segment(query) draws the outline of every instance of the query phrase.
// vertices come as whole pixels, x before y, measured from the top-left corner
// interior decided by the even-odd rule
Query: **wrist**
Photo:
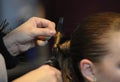
[[[17,43],[16,45],[14,41],[10,36],[10,38],[6,36],[3,38],[3,40],[4,44],[8,51],[12,56],[16,56],[16,55],[20,54],[19,47],[18,49]]]

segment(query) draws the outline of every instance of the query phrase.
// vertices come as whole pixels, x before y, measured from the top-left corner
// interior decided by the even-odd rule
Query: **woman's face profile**
[[[101,59],[100,63],[96,65],[96,76],[95,74],[96,80],[98,82],[120,82],[120,32],[114,32],[116,33],[111,33],[110,38],[108,40],[107,46],[109,53],[102,58],[104,59]]]

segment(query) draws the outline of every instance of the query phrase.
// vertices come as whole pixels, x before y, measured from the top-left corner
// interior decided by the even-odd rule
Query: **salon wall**
[[[48,13],[47,17],[52,20],[55,21],[56,21],[57,18],[63,16],[64,18],[64,20],[63,33],[67,35],[71,34],[71,33],[75,28],[78,23],[85,17],[90,15],[94,13],[103,12],[109,11],[111,12],[115,11],[113,12],[120,12],[120,0],[49,0],[49,5],[46,6],[48,6],[47,11],[48,11],[47,15]]]

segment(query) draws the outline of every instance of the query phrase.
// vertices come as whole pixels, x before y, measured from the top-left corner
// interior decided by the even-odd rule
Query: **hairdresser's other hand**
[[[31,18],[23,24],[14,30],[9,33],[3,38],[5,45],[10,53],[15,56],[21,53],[22,52],[26,51],[31,48],[35,46],[36,44],[42,46],[46,44],[47,42],[47,40],[45,41],[44,42],[43,37],[47,37],[47,39],[51,39],[50,38],[50,37],[55,35],[56,31],[55,30],[55,24],[52,22],[48,20],[41,18],[35,17],[33,17]]]
[[[48,65],[44,65],[39,68],[30,72],[19,78],[13,81],[14,82],[62,82],[61,72],[55,68]]]

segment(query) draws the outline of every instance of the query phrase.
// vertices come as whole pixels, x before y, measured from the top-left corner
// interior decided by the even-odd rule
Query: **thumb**
[[[37,45],[42,46],[44,46],[49,42],[46,40],[47,41],[37,40],[36,44],[37,42]]]

